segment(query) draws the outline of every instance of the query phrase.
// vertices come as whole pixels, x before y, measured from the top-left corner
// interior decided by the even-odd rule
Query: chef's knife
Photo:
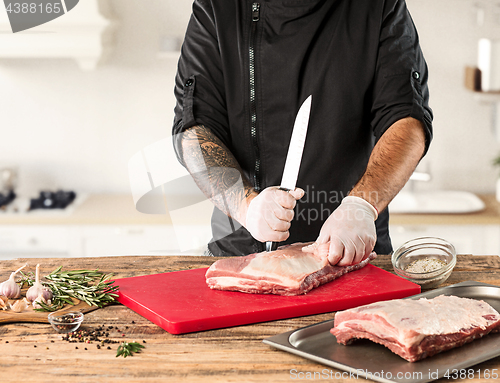
[[[297,179],[307,132],[311,107],[312,101],[312,94],[302,104],[297,114],[294,125],[287,155],[280,188],[281,190],[290,191],[295,189]],[[276,249],[278,243],[266,242],[266,251],[271,251]]]

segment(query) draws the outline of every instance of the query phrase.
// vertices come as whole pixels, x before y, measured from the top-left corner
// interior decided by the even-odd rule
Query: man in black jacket
[[[432,138],[432,112],[428,105],[427,67],[420,48],[417,34],[404,0],[195,0],[179,63],[175,89],[177,101],[173,131],[174,146],[179,159],[193,176],[199,186],[215,205],[212,221],[213,240],[208,244],[208,253],[215,255],[243,255],[264,250],[264,241],[288,243],[313,241],[329,248],[329,259],[332,264],[346,265],[360,262],[373,250],[379,253],[390,253],[392,248],[388,230],[388,204],[404,185],[427,149]],[[301,104],[309,95],[313,96],[309,126],[296,190],[288,193],[278,189],[281,179],[295,116]]]

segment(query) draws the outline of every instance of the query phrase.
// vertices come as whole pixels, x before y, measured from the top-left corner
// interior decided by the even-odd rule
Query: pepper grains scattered
[[[83,343],[88,344],[97,343],[96,348],[99,349],[104,349],[105,344],[108,344],[106,348],[108,350],[112,349],[109,344],[115,344],[121,342],[115,340],[109,339],[110,331],[115,331],[122,334],[120,335],[125,338],[125,334],[116,326],[104,326],[102,325],[95,329],[84,329],[82,328],[74,332],[69,333],[64,335],[61,339],[70,343]],[[141,343],[147,343],[144,339]],[[129,328],[128,326],[125,326],[125,330]],[[136,324],[133,320],[131,324]],[[77,345],[74,349],[78,349]],[[86,346],[83,350],[87,350]]]
[[[63,335],[61,339],[70,343],[83,343],[90,344],[94,342],[99,343],[96,345],[97,349],[103,349],[105,344],[112,344],[119,343],[121,342],[110,339],[101,339],[102,337],[109,338],[109,330],[115,330],[120,333],[123,338],[125,335],[118,327],[108,326],[106,329],[104,326],[100,326],[96,329],[82,329],[72,332]],[[110,350],[112,349],[109,345],[105,349]],[[125,330],[129,328],[129,326],[125,326]],[[146,340],[142,340],[142,343],[146,343]],[[5,343],[9,344],[9,341],[5,341]],[[130,344],[138,345],[134,342]],[[36,343],[33,348],[37,348]],[[74,349],[79,349],[77,345]],[[49,346],[45,348],[49,351]],[[51,340],[51,343],[54,343],[54,340]],[[133,321],[130,323],[135,324],[135,322]],[[88,350],[86,347],[83,349]],[[128,343],[122,343],[123,345]],[[139,346],[142,348],[143,346]]]
[[[105,344],[120,343],[114,340],[108,339],[100,339],[103,337],[109,338],[109,332],[105,331],[104,327],[101,326],[94,330],[92,329],[80,329],[75,332],[69,333],[63,336],[62,340],[68,341],[70,343],[83,343],[90,344],[96,342],[101,344],[101,346]],[[111,326],[107,329],[112,329],[113,327]]]

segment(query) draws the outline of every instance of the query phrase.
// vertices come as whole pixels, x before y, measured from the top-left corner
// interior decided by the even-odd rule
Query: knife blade
[[[280,186],[280,190],[290,191],[295,189],[299,171],[309,123],[309,119],[312,102],[312,95],[310,95],[302,104],[297,114],[295,121],[285,163],[283,174]],[[270,242],[266,242],[266,251],[271,251],[277,248],[277,243]]]

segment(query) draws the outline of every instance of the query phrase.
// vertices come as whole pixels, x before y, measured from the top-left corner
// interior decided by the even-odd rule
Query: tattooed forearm
[[[235,158],[228,148],[207,128],[203,126],[196,126],[186,130],[183,134],[182,141],[183,160],[188,170],[203,193],[222,211],[227,215],[235,219],[243,225],[245,224],[246,211],[251,196],[257,194]]]

